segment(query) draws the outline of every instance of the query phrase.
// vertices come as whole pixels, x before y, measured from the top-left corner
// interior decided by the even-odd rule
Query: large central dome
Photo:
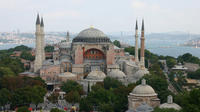
[[[101,31],[95,28],[89,28],[87,29],[86,29],[80,32],[77,37],[87,37],[91,38],[100,37],[106,37],[106,35]]]
[[[96,42],[94,43],[101,42],[111,42],[109,38],[101,31],[95,28],[89,28],[87,29],[86,29],[80,32],[77,36],[77,38],[76,36],[73,40],[73,42],[87,42],[91,43]]]

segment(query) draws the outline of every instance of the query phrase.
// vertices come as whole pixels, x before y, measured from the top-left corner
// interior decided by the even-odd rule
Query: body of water
[[[200,57],[200,48],[189,47],[183,46],[179,46],[179,44],[183,44],[185,42],[174,40],[146,40],[145,43],[146,43],[145,45],[146,49],[147,49],[152,52],[159,55],[178,57],[178,56],[186,53],[190,53],[195,56]],[[1,45],[0,46],[0,50],[5,49],[13,48],[20,45],[21,44],[3,44]],[[132,40],[126,40],[128,41],[123,41],[131,45],[134,45],[134,41]],[[29,44],[23,44],[30,47],[35,47],[35,44],[33,43]]]

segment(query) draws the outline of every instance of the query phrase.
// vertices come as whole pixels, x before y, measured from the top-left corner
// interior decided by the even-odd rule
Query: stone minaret
[[[37,15],[36,26],[36,30],[35,34],[36,38],[36,44],[35,42],[36,48],[35,56],[34,67],[34,72],[38,72],[39,70],[42,66],[43,60],[42,49],[44,49],[43,46],[42,42],[41,27],[40,21],[39,14]]]
[[[140,59],[141,67],[144,68],[145,68],[145,43],[144,30],[144,20],[142,20],[142,24],[141,35],[141,44],[140,55]]]
[[[67,30],[66,42],[70,42],[69,30],[68,32]]]
[[[41,22],[40,27],[41,25],[40,29],[41,35],[42,49],[41,48],[42,52],[42,59],[44,62],[45,58],[45,52],[44,47],[45,49],[45,40],[44,35],[45,37],[44,30],[44,25],[43,18],[41,18]]]
[[[137,20],[136,20],[135,33],[135,60],[137,64],[139,62],[138,55],[138,29]]]

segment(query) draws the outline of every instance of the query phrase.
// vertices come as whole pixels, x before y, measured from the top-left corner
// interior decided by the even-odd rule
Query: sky
[[[37,13],[40,13],[40,16],[43,16],[44,20],[45,27],[45,31],[68,31],[77,33],[84,29],[90,27],[91,25],[105,32],[133,31],[134,31],[135,24],[136,18],[139,23],[139,29],[143,18],[145,22],[145,28],[146,32],[151,33],[172,32],[176,31],[187,32],[191,33],[200,34],[200,0],[0,0],[0,32],[8,32],[15,31],[18,29],[22,32],[35,32],[35,24]]]

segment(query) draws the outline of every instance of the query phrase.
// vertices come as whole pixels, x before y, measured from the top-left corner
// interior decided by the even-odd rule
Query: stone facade
[[[157,95],[152,87],[146,84],[146,81],[147,80],[143,79],[141,84],[135,87],[132,92],[128,95],[128,109],[134,111],[140,106],[144,103],[154,108],[159,106],[160,104],[160,99],[157,98]]]
[[[53,65],[49,66],[45,66],[40,69],[40,77],[47,82],[57,81],[57,75],[61,73],[61,69],[59,65]]]
[[[38,14],[37,18],[36,23],[36,30],[35,34],[36,38],[36,54],[34,64],[34,72],[39,72],[39,70],[42,66],[44,60],[45,60],[44,45],[44,31],[43,18],[40,24],[40,19]]]
[[[136,62],[137,58],[136,58],[138,54],[136,54],[136,57],[125,52],[123,48],[119,48],[115,46],[105,34],[101,31],[95,28],[89,28],[82,31],[70,42],[69,35],[68,31],[66,39],[54,45],[53,59],[43,61],[43,52],[42,50],[44,46],[42,45],[43,43],[41,39],[41,33],[40,26],[37,27],[36,35],[38,39],[36,42],[36,55],[35,66],[34,68],[36,71],[40,69],[40,76],[47,81],[48,80],[54,79],[57,81],[57,75],[67,72],[71,72],[73,74],[77,75],[77,80],[84,80],[91,71],[98,70],[103,72],[106,74],[111,73],[112,69],[117,69],[113,71],[116,72],[116,76],[112,75],[111,76],[116,78],[126,84],[130,83],[135,82],[141,78],[144,74],[148,74],[148,70],[143,66],[141,66],[144,60],[142,56],[140,61]],[[142,45],[141,47],[144,51],[144,42],[142,39]],[[141,38],[144,39],[144,34],[143,34]],[[135,51],[138,51],[138,48],[136,47]],[[136,36],[137,38],[137,33]]]

